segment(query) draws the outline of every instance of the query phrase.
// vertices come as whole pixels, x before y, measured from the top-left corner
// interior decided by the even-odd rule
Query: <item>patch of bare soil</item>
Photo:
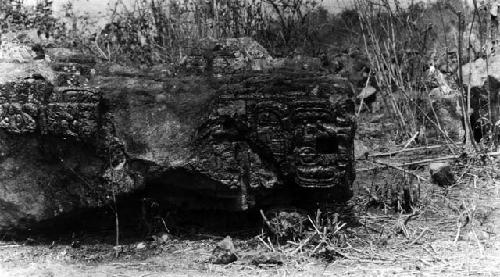
[[[5,241],[0,244],[0,276],[500,276],[500,207],[498,165],[494,157],[480,156],[469,158],[465,156],[451,163],[455,179],[452,186],[444,187],[433,184],[428,167],[429,162],[452,154],[447,146],[406,148],[382,142],[389,140],[390,133],[384,133],[377,140],[371,139],[370,153],[359,159],[357,165],[357,179],[354,185],[355,194],[349,205],[350,214],[358,223],[343,224],[345,217],[335,215],[326,222],[317,214],[306,215],[300,225],[288,220],[280,221],[270,217],[266,219],[271,227],[278,224],[282,233],[286,233],[285,239],[275,240],[272,235],[259,234],[249,239],[239,238],[226,239],[212,235],[197,235],[186,239],[170,235],[159,235],[150,241],[131,241],[118,248],[102,241],[113,241],[112,236],[81,240],[81,244],[65,242],[41,244],[34,241]],[[213,257],[218,253],[235,255],[237,260],[226,265],[224,257]],[[301,228],[288,231],[290,225]]]

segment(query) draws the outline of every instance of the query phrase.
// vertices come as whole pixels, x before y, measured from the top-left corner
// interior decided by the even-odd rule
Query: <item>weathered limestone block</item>
[[[94,207],[102,205],[109,190],[102,176],[109,164],[99,152],[107,144],[99,142],[106,129],[107,124],[100,124],[99,108],[101,97],[98,90],[82,86],[58,87],[56,82],[59,72],[52,69],[52,63],[48,61],[33,60],[22,63],[0,62],[0,72],[7,72],[0,80],[0,229],[30,227],[33,223],[73,211],[79,208]],[[119,191],[131,191],[129,187]]]
[[[70,136],[79,139],[89,139],[96,135],[98,128],[98,106],[100,98],[98,93],[89,89],[73,88],[58,88],[51,96],[48,103],[44,107],[42,113],[45,117],[40,120],[46,124],[40,130],[42,134],[48,134],[66,137]]]
[[[429,169],[431,177],[433,183],[438,185],[442,187],[448,187],[454,184],[455,184],[455,177],[451,167],[449,163],[445,162],[434,162],[429,165]]]
[[[193,50],[193,53],[187,57],[183,64],[183,68],[188,71],[198,73],[210,72],[216,74],[228,74],[239,73],[251,70],[254,71],[260,71],[272,68],[273,59],[266,49],[253,39],[248,37],[241,38],[228,38],[220,40],[206,40],[198,47]]]
[[[9,41],[3,41],[0,45],[0,62],[7,62],[12,63],[10,62],[20,63],[31,62],[35,55],[29,46],[11,42]]]
[[[35,120],[38,115],[40,106],[43,100],[43,96],[51,92],[52,86],[46,82],[43,82],[32,80],[7,83],[0,86],[0,128],[5,129],[9,132],[17,134],[31,133],[35,132],[37,125]]]
[[[112,191],[120,195],[141,190],[160,201],[188,209],[211,209],[244,210],[252,207],[304,201],[311,196],[313,201],[346,201],[350,195],[350,186],[354,178],[353,160],[354,120],[354,104],[350,90],[344,81],[316,72],[285,70],[273,70],[266,73],[249,71],[236,74],[198,77],[190,76],[173,78],[144,75],[134,77],[93,75],[93,58],[55,49],[56,55],[48,51],[44,76],[36,72],[0,83],[0,230],[15,227],[26,228],[37,222],[83,208],[102,206]]]
[[[183,203],[185,195],[201,193],[206,197],[225,200],[217,202],[219,208],[232,209],[244,209],[257,205],[272,204],[283,199],[273,198],[264,204],[261,199],[277,190],[316,189],[332,192],[331,198],[348,199],[350,185],[354,179],[353,162],[353,142],[355,126],[353,118],[354,105],[346,82],[316,73],[279,70],[267,73],[247,73],[218,79],[188,78],[166,79],[162,82],[126,77],[98,77],[98,82],[115,124],[116,135],[124,144],[124,151],[128,157],[127,167],[141,169],[140,175],[145,176],[146,182],[166,191],[163,195],[171,202]],[[187,208],[214,208],[213,202],[186,203]],[[176,198],[171,190],[182,191]]]
[[[88,84],[93,74],[96,63],[95,58],[91,56],[82,54],[78,52],[64,48],[50,48],[45,51],[45,59],[50,61],[50,65],[56,76],[53,82],[56,86],[79,86]]]
[[[450,91],[450,93],[445,93],[441,88],[434,88],[429,94],[429,98],[430,100],[427,105],[421,105],[427,109],[425,109],[428,117],[438,122],[442,132],[444,133],[451,139],[455,141],[459,141],[463,140],[465,133],[460,103],[459,92],[457,91]],[[428,122],[426,126],[427,130],[420,133],[425,134],[426,139],[430,140],[442,137],[441,132],[437,130],[433,123]]]
[[[487,139],[491,138],[497,146],[500,139],[500,129],[498,128],[500,120],[500,57],[497,55],[491,55],[487,59],[480,58],[463,66],[463,86],[470,86],[471,92],[471,101],[472,113],[470,119],[474,140],[479,141],[483,138]],[[493,126],[480,118],[491,119]],[[491,105],[491,114],[489,114],[488,105],[489,100]],[[493,127],[493,134],[490,134],[490,127]]]

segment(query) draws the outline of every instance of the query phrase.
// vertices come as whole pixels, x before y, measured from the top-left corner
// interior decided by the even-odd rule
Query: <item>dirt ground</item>
[[[345,226],[342,230],[343,243],[331,246],[335,249],[331,255],[323,256],[313,255],[317,249],[305,247],[307,239],[279,244],[265,241],[265,236],[260,235],[248,238],[233,238],[238,261],[225,265],[219,265],[209,262],[214,249],[222,237],[206,235],[185,239],[170,235],[154,241],[132,241],[123,245],[118,256],[112,244],[107,244],[98,239],[93,242],[86,240],[81,246],[73,247],[67,243],[41,243],[29,241],[0,241],[0,276],[237,276],[500,276],[500,180],[497,175],[498,167],[495,158],[473,159],[463,158],[452,166],[457,180],[453,186],[445,188],[432,184],[428,166],[417,161],[449,154],[446,146],[438,147],[409,149],[391,156],[384,155],[358,159],[357,166],[357,180],[354,185],[355,194],[350,204],[357,224]],[[407,212],[395,211],[394,200],[401,191],[401,186],[411,190],[412,210]],[[376,147],[378,138],[370,137],[372,153],[385,153],[402,149],[395,146]],[[403,170],[390,165],[416,161],[416,166]],[[395,205],[401,208],[403,201],[397,200]],[[379,137],[380,145],[387,138]]]
[[[0,244],[0,276],[233,276],[237,275],[246,276],[500,276],[500,239],[497,235],[500,228],[500,203],[498,195],[499,183],[495,180],[487,180],[481,177],[464,178],[454,187],[446,190],[427,183],[425,188],[429,202],[424,205],[418,216],[405,223],[406,232],[395,232],[400,221],[407,218],[407,214],[384,213],[383,209],[372,209],[358,214],[361,226],[348,228],[349,246],[338,250],[344,255],[332,261],[312,258],[307,251],[289,255],[297,247],[289,244],[276,247],[274,254],[257,239],[234,240],[239,260],[229,265],[216,265],[209,262],[212,251],[220,238],[198,239],[178,239],[172,237],[161,243],[148,241],[141,250],[138,242],[126,244],[117,259],[112,245],[100,244],[86,244],[76,248],[66,245],[28,245],[24,242],[4,242]],[[255,265],[254,258],[261,255],[270,255],[282,261],[283,265]]]

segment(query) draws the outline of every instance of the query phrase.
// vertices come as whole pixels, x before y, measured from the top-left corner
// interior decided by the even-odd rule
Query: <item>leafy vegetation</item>
[[[399,126],[401,140],[408,139],[425,129],[435,129],[442,139],[450,142],[456,138],[441,126],[439,113],[427,97],[437,86],[427,69],[434,68],[442,72],[449,87],[462,93],[461,106],[469,108],[470,102],[459,84],[458,69],[460,65],[486,55],[488,51],[489,9],[487,5],[471,7],[465,6],[460,0],[448,0],[426,5],[418,2],[406,7],[390,0],[356,0],[353,10],[346,10],[339,14],[331,14],[321,5],[322,0],[246,0],[230,1],[226,0],[158,1],[133,0],[132,5],[117,1],[103,27],[99,29],[93,17],[77,14],[69,1],[64,7],[63,17],[55,18],[51,12],[52,0],[41,1],[34,7],[23,6],[21,0],[13,1],[1,0],[0,13],[3,34],[24,29],[36,30],[37,36],[44,44],[75,47],[94,54],[103,61],[135,66],[176,65],[205,46],[207,41],[232,37],[252,37],[265,47],[274,57],[291,57],[299,55],[318,57],[335,73],[347,75],[360,74],[363,68],[349,65],[338,53],[345,53],[357,63],[364,59],[368,60],[364,75],[370,75],[357,80],[359,86],[372,85],[379,89],[386,111]],[[489,119],[488,126],[493,126],[490,115],[483,113],[476,117]],[[473,143],[470,135],[474,122],[468,122],[468,141]],[[463,111],[463,118],[467,119],[472,111]]]

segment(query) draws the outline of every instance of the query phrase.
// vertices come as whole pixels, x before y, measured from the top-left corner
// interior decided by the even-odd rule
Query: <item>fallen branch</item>
[[[403,149],[391,152],[382,153],[378,153],[370,154],[369,157],[376,157],[393,156],[401,153],[408,152],[416,151],[421,150],[427,150],[440,148],[445,146],[447,145],[433,145],[429,146],[420,147],[412,148],[403,148]]]
[[[354,171],[358,172],[361,172],[374,170],[382,168],[383,168],[386,166],[378,165],[373,167],[367,168],[363,168],[357,169]]]
[[[460,155],[447,155],[449,156],[445,156],[433,158],[410,162],[406,162],[399,164],[388,164],[386,165],[391,165],[399,167],[413,165],[429,163],[439,161],[449,160],[458,159]],[[490,152],[483,155],[485,155],[491,157],[496,156],[500,156],[500,152]],[[383,162],[379,161],[372,161],[376,163],[384,164]]]
[[[376,165],[372,167],[356,169],[356,172],[361,172],[375,170],[380,169],[386,167],[390,167],[409,174],[413,175],[420,180],[424,181],[428,180],[414,173],[403,168],[403,167],[408,166],[422,164],[430,163],[434,162],[458,159],[460,155],[450,155],[446,156],[439,157],[426,159],[416,161],[399,163],[397,164],[384,162],[379,160],[363,160]],[[372,157],[390,156],[401,152],[396,151],[394,152],[382,153],[374,155],[370,155]],[[483,155],[491,157],[500,156],[500,152],[490,152]],[[416,150],[417,148],[412,149],[406,149],[407,151],[399,151],[404,152]],[[434,149],[439,147],[435,146]]]
[[[420,161],[407,162],[397,165],[398,166],[405,166],[421,164],[429,163],[437,161],[451,160],[459,158],[459,155],[447,155],[449,156],[444,156],[435,158],[419,160]]]
[[[428,180],[422,177],[417,174],[407,170],[401,167],[401,165],[394,164],[382,162],[383,161],[373,160],[375,161],[370,161],[368,162],[379,164],[396,169],[397,170],[410,174],[416,177],[418,180],[422,181],[426,181]]]

